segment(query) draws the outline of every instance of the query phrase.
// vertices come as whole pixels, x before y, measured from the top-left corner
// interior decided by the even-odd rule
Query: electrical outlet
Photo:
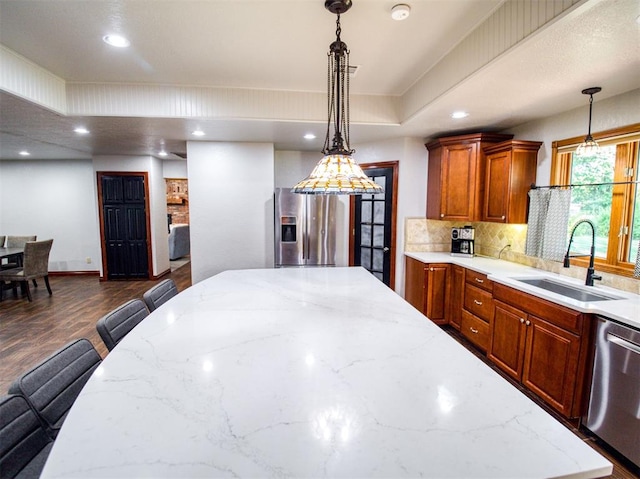
[[[86,262],[87,264],[91,264],[92,263],[92,259],[90,257],[86,257]]]

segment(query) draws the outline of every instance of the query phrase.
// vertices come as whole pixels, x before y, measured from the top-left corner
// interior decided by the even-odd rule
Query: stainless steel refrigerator
[[[337,198],[333,195],[312,195],[291,193],[289,189],[277,188],[275,194],[275,267],[298,266],[335,266],[336,237],[336,208]]]

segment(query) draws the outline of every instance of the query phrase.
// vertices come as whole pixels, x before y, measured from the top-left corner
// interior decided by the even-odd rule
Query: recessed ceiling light
[[[114,34],[104,35],[103,40],[104,42],[112,46],[120,48],[124,48],[130,46],[130,41],[126,38],[120,35]]]
[[[393,20],[400,21],[406,19],[409,15],[411,10],[409,5],[403,4],[399,4],[392,7],[391,12],[391,16]]]
[[[74,131],[75,132],[79,134],[88,134],[90,131],[87,129],[83,127],[77,127],[79,128],[75,128]]]
[[[24,150],[22,151],[21,151],[18,153],[22,156],[30,156],[30,153],[28,151]]]
[[[203,136],[206,134],[203,131],[198,129],[192,132],[192,135],[197,136]]]
[[[451,117],[454,119],[461,119],[466,117],[470,115],[467,112],[463,111],[456,111],[451,114]]]
[[[304,139],[308,140],[312,140],[316,138],[316,135],[312,133],[308,133],[304,135]]]
[[[168,154],[165,150],[161,150],[158,154],[163,157],[167,156]]]

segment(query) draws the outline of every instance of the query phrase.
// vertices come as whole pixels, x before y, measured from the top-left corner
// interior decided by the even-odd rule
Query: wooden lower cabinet
[[[489,359],[502,370],[536,394],[556,410],[567,417],[579,417],[584,413],[587,366],[590,353],[591,323],[585,319],[583,314],[501,285],[496,285],[494,289],[494,315],[491,321],[491,333],[488,355]]]
[[[568,416],[572,416],[572,409],[576,387],[576,380],[581,342],[580,337],[530,314],[530,324],[527,332],[522,383],[561,413]]]
[[[448,320],[450,285],[449,277],[450,265],[437,263],[424,263],[406,256],[405,285],[405,299],[434,322],[438,324],[446,324]]]
[[[451,265],[451,292],[449,316],[449,324],[457,330],[461,330],[462,313],[464,302],[465,269],[466,268],[456,265]]]

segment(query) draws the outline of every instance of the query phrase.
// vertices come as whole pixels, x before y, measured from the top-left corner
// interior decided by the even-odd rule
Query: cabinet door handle
[[[474,303],[480,306],[483,304],[482,302],[474,299]]]
[[[482,284],[483,282],[484,284],[484,280],[477,277],[476,276],[475,281]]]
[[[429,271],[433,272],[435,270],[433,269],[435,268],[431,267],[430,266]]]
[[[502,215],[501,218],[503,220],[505,220],[506,216],[504,215]]]
[[[520,318],[520,322],[523,323],[525,323],[525,319],[524,318]]]
[[[528,326],[532,323],[528,320],[525,321],[526,326]]]
[[[441,213],[440,216],[442,218],[444,218],[445,215],[443,214],[445,213]]]
[[[470,327],[470,329],[472,333],[476,334],[480,331],[476,329],[475,329],[472,327]]]

